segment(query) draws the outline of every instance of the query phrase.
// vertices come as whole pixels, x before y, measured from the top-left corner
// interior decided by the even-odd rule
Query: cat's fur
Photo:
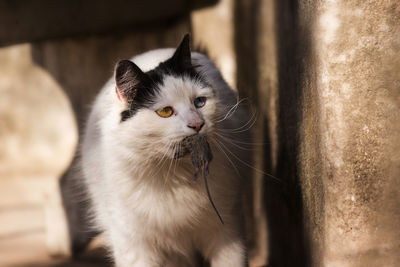
[[[213,267],[246,266],[247,262],[243,224],[241,183],[250,173],[239,159],[249,161],[249,151],[239,149],[248,139],[248,117],[238,102],[237,96],[228,86],[215,66],[205,55],[190,51],[188,35],[177,49],[161,49],[148,52],[131,59],[137,66],[125,61],[119,63],[116,69],[116,77],[107,83],[96,99],[87,124],[82,147],[82,168],[93,208],[95,224],[98,230],[103,231],[117,267],[152,266],[196,266],[198,254],[202,255]],[[205,122],[199,133],[206,136],[211,147],[213,159],[209,167],[208,183],[216,206],[224,221],[224,225],[219,221],[207,197],[202,177],[195,181],[193,177],[194,170],[188,155],[174,160],[174,156],[179,150],[179,144],[173,152],[172,145],[197,132],[186,125],[200,120]],[[175,114],[168,118],[159,117],[155,111],[166,106],[173,106]],[[204,107],[195,109],[193,99],[200,96],[208,97]]]

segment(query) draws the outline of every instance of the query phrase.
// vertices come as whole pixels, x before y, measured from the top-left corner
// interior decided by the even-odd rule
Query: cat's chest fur
[[[131,211],[131,215],[137,218],[146,225],[162,229],[172,229],[195,224],[197,220],[203,216],[204,211],[208,209],[208,200],[204,190],[202,181],[196,181],[191,177],[189,177],[187,170],[171,165],[171,167],[166,167],[158,170],[156,174],[151,173],[147,174],[127,173],[123,180],[124,187],[118,189],[120,192],[119,198],[124,202],[125,207]],[[142,175],[139,179],[138,175]]]
[[[207,221],[212,221],[219,223],[218,218],[212,209],[205,190],[203,177],[194,178],[194,169],[187,158],[178,161],[162,164],[156,161],[149,166],[144,167],[142,163],[129,163],[128,159],[122,163],[113,165],[107,172],[115,175],[110,175],[111,179],[109,182],[110,187],[115,193],[112,201],[116,203],[121,207],[116,209],[125,209],[128,213],[132,220],[144,225],[162,230],[188,227],[192,228],[197,224]],[[232,169],[228,168],[222,154],[215,152],[215,158],[209,167],[210,173],[208,176],[208,182],[216,202],[218,206],[224,205],[224,208],[235,201],[229,200],[237,192],[234,188],[235,181],[232,178],[235,174]],[[144,168],[148,171],[139,171]],[[228,199],[227,203],[223,199]]]

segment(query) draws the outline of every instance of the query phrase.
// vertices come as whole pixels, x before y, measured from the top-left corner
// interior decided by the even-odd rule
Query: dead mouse
[[[195,134],[186,138],[182,141],[182,150],[175,158],[181,157],[189,153],[190,153],[190,160],[195,169],[194,174],[194,180],[196,181],[199,175],[199,173],[203,175],[204,182],[206,190],[209,200],[222,224],[224,224],[223,220],[216,207],[213,201],[209,190],[207,181],[207,177],[209,173],[209,164],[213,157],[211,149],[206,137],[207,136]]]

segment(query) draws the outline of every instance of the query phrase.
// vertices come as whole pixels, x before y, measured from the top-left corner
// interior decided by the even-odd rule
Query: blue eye
[[[204,97],[196,97],[198,98],[194,99],[194,105],[196,108],[200,108],[204,106],[206,102],[206,99],[208,98]]]

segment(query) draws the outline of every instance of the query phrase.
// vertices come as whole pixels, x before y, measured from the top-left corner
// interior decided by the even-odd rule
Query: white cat
[[[87,124],[82,147],[82,168],[93,209],[95,227],[104,233],[117,267],[152,266],[197,266],[199,255],[211,263],[211,267],[224,267],[247,266],[247,255],[244,241],[241,182],[251,173],[241,161],[249,161],[250,151],[240,149],[249,139],[249,121],[246,113],[238,103],[236,94],[230,89],[215,66],[205,55],[190,51],[188,34],[178,48],[154,50],[135,57],[131,61],[123,60],[116,65],[115,77],[106,84],[96,99]],[[223,223],[218,218],[207,195],[201,172],[198,179],[194,179],[195,168],[190,161],[190,152],[181,140],[195,135],[207,137],[213,158],[209,164],[208,185],[216,207],[220,213]]]

